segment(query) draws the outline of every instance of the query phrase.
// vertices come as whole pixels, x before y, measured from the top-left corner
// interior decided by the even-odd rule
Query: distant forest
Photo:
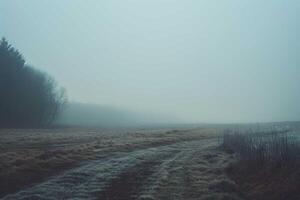
[[[4,37],[0,42],[0,96],[1,94],[0,103],[0,128],[26,128],[49,127],[55,120],[67,101],[65,90],[57,85],[54,79],[47,74],[27,65],[24,58],[15,48],[11,46]]]

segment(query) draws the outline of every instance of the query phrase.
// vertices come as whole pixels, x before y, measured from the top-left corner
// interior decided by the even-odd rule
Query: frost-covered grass
[[[179,130],[175,131],[171,129],[94,129],[72,128],[70,129],[18,130],[0,130],[0,197],[6,194],[15,192],[20,189],[45,180],[52,176],[79,165],[82,161],[95,160],[109,156],[114,152],[128,152],[136,149],[140,149],[175,143],[181,141],[186,141],[209,137],[215,133],[215,129]]]
[[[232,151],[237,154],[240,160],[247,163],[252,167],[258,167],[265,164],[271,165],[274,167],[287,167],[291,166],[300,165],[300,142],[295,136],[290,134],[288,130],[283,130],[277,131],[273,130],[268,132],[243,132],[245,133],[237,132],[225,132],[223,138],[223,147],[228,151]]]
[[[268,131],[230,131],[232,132],[226,131],[223,137],[223,148],[237,157],[237,162],[233,164],[228,168],[228,172],[231,178],[239,185],[241,189],[246,195],[248,199],[267,200],[284,200],[282,199],[296,200],[300,199],[300,146],[300,142],[298,137],[299,130],[290,131],[290,130],[270,130]]]

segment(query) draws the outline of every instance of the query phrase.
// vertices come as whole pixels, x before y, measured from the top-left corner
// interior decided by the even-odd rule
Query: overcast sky
[[[24,56],[28,63],[52,75],[59,83],[67,89],[70,100],[120,107],[136,111],[161,113],[179,117],[187,122],[244,122],[300,120],[300,23],[300,0],[180,0],[37,0],[0,0],[0,36],[5,36]]]

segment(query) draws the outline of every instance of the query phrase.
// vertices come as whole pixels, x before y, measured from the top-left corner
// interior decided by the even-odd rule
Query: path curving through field
[[[195,141],[180,142],[172,144],[142,149],[138,149],[128,152],[113,152],[104,157],[100,157],[96,160],[83,163],[80,166],[32,187],[4,197],[2,200],[29,200],[42,199],[46,200],[67,199],[112,200],[149,199],[215,199],[228,196],[231,199],[240,199],[241,197],[235,184],[227,178],[224,169],[230,160],[230,156],[223,153],[216,149],[217,145],[216,139],[200,139]]]

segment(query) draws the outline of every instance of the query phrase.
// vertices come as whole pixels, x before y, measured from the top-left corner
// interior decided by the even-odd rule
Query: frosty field
[[[5,200],[16,199],[122,199],[217,199],[221,198],[240,199],[236,186],[225,174],[224,169],[234,158],[218,149],[218,129],[210,128],[168,129],[162,129],[66,129],[44,130],[1,130],[0,165],[0,197]]]

